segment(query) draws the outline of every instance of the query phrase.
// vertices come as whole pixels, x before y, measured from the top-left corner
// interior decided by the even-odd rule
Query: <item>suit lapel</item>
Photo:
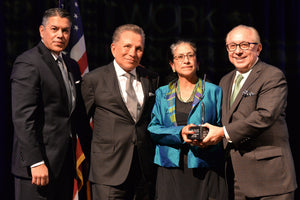
[[[261,65],[261,61],[258,61],[254,67],[253,68],[247,79],[244,84],[242,88],[241,89],[241,93],[242,95],[242,91],[247,90],[253,83],[254,82],[256,81],[259,76],[257,75],[260,73],[261,67],[258,67]],[[241,95],[240,96],[241,98]]]
[[[110,85],[112,90],[112,91],[117,93],[116,98],[116,100],[121,107],[121,108],[124,112],[127,115],[134,121],[131,116],[130,112],[128,110],[125,102],[123,98],[119,84],[119,83],[115,69],[115,68],[112,62],[111,65],[110,63],[106,69],[107,71],[106,76],[104,76],[105,81],[109,87]]]
[[[42,58],[47,65],[48,66],[59,83],[60,87],[60,91],[62,95],[63,100],[64,100],[66,105],[68,105],[68,101],[67,92],[65,86],[64,81],[58,66],[50,52],[42,42],[40,42],[38,46],[39,52],[41,53],[42,57]]]
[[[190,110],[193,110],[196,105],[204,98],[204,84],[205,84],[203,80],[199,79],[198,78],[197,86],[196,84],[197,88],[194,99],[193,100],[192,109]]]
[[[177,83],[177,78],[176,80],[169,83],[169,91],[166,95],[166,98],[168,107],[168,111],[170,114],[170,119],[174,126],[177,126],[175,110],[176,91]]]
[[[75,82],[75,78],[73,74],[71,69],[69,68],[73,67],[69,59],[70,59],[63,55],[63,59],[66,65],[68,71],[68,75],[71,83],[74,97],[76,100],[76,89]]]
[[[253,67],[253,68],[244,84],[240,90],[236,98],[229,111],[230,111],[230,116],[231,116],[241,100],[243,96],[243,91],[248,89],[255,81],[259,76],[258,73],[260,72],[260,68],[259,66],[261,62],[262,61],[258,61]],[[233,77],[231,81],[231,85],[230,88],[232,88],[234,76]],[[231,92],[229,93],[230,95],[225,99],[229,100],[230,98]],[[229,101],[228,104],[229,106]]]
[[[139,113],[143,113],[143,112],[145,105],[145,101],[146,103],[149,97],[149,79],[145,73],[143,73],[143,71],[139,68],[141,67],[137,67],[136,69],[137,77],[137,81],[138,79],[141,83],[144,95],[143,105],[141,109],[141,112]],[[138,119],[142,116],[140,115],[139,115]]]
[[[230,109],[230,99],[232,91],[232,87],[234,79],[236,72],[236,70],[235,70],[233,71],[232,71],[230,76],[229,77],[227,81],[226,80],[224,85],[223,83],[223,105],[224,105],[222,109],[223,109],[222,113],[229,113]],[[225,116],[228,117],[228,119],[226,119],[224,114],[223,117],[222,117],[224,121],[228,122],[229,118],[229,117],[228,116],[231,116],[231,114]]]

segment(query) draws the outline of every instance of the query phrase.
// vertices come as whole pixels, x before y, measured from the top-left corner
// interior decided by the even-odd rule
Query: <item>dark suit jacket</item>
[[[292,191],[297,187],[293,160],[289,144],[289,139],[287,125],[285,119],[285,111],[287,103],[287,83],[284,74],[277,68],[269,65],[259,60],[252,70],[244,84],[230,109],[229,104],[233,81],[235,76],[236,70],[232,71],[221,79],[220,84],[223,90],[222,122],[226,129],[233,143],[230,153],[235,175],[239,185],[244,194],[250,197],[254,197],[286,193]]]
[[[86,107],[86,109],[90,116],[93,116],[93,135],[91,151],[91,162],[89,179],[93,182],[100,184],[111,185],[119,185],[123,183],[127,177],[129,172],[135,146],[137,147],[141,169],[146,178],[154,178],[153,167],[154,147],[151,141],[147,126],[150,120],[150,116],[155,99],[155,91],[158,85],[158,78],[156,74],[140,67],[136,69],[138,79],[141,81],[144,93],[144,103],[142,109],[142,113],[139,119],[136,123],[132,118],[123,100],[119,87],[118,81],[113,63],[96,69],[90,72],[83,77],[82,88],[82,92]]]
[[[58,66],[50,52],[41,41],[37,46],[25,52],[17,58],[14,64],[11,76],[12,102],[12,116],[14,127],[14,135],[12,159],[12,173],[16,176],[30,178],[30,166],[40,161],[44,160],[49,170],[50,179],[59,175],[64,160],[69,147],[70,135],[73,135],[73,147],[75,147],[75,133],[80,134],[85,128],[89,128],[89,122],[84,120],[85,111],[82,99],[80,93],[80,82],[81,78],[80,74],[79,67],[75,61],[65,56],[63,58],[72,80],[72,84],[76,87],[76,96],[77,104],[75,110],[69,114],[67,93],[61,73]],[[80,126],[75,122],[81,112],[80,121]],[[84,132],[88,134],[89,129]]]

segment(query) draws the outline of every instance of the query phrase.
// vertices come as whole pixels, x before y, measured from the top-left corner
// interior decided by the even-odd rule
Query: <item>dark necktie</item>
[[[72,112],[73,108],[73,95],[72,86],[70,82],[67,70],[64,66],[63,63],[62,57],[58,56],[57,61],[59,67],[64,81],[67,93],[69,106],[69,111]]]
[[[129,111],[132,117],[136,122],[137,119],[137,111],[138,103],[136,93],[133,87],[133,83],[134,75],[130,73],[127,73],[123,75],[127,78],[126,84],[127,102],[126,104]]]
[[[243,80],[243,76],[240,74],[239,74],[236,79],[234,86],[234,89],[231,96],[230,103],[230,107],[232,106],[233,102],[234,102],[237,95],[238,94],[241,87],[241,83],[240,85],[242,78]]]

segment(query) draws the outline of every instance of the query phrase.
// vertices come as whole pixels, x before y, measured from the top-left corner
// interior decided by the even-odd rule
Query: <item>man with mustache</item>
[[[85,113],[84,106],[80,92],[80,84],[81,78],[78,64],[73,60],[62,54],[69,42],[71,27],[71,18],[68,12],[59,8],[53,8],[45,11],[42,22],[39,28],[41,41],[38,45],[18,56],[14,64],[11,76],[12,104],[12,116],[14,127],[14,137],[12,159],[12,172],[15,177],[15,200],[34,200],[38,199],[57,200],[71,200],[73,195],[73,184],[75,176],[75,158],[76,134],[83,133],[87,135],[91,134],[88,120]]]

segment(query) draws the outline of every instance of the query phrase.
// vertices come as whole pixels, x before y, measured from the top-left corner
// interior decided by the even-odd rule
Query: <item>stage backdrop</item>
[[[287,120],[290,133],[290,139],[297,171],[300,171],[299,156],[295,153],[300,149],[297,145],[300,137],[296,131],[299,111],[300,72],[300,2],[296,0],[258,0],[244,1],[222,0],[192,0],[188,1],[172,0],[143,1],[135,0],[79,0],[79,4],[85,36],[86,47],[90,70],[94,69],[108,63],[112,60],[110,49],[112,33],[117,26],[127,23],[133,23],[142,27],[146,34],[146,42],[144,55],[141,64],[150,69],[159,73],[161,77],[161,84],[165,84],[171,71],[168,64],[167,55],[170,44],[177,39],[190,39],[196,42],[199,53],[198,58],[202,73],[206,73],[209,80],[217,84],[222,76],[234,68],[229,62],[225,46],[226,33],[237,24],[253,25],[259,31],[263,48],[260,58],[265,61],[280,68],[286,75],[289,87],[287,114]],[[12,129],[10,107],[10,92],[9,77],[14,59],[21,53],[37,44],[40,39],[38,30],[44,10],[58,5],[58,0],[13,0],[2,0],[0,6],[0,42],[1,46],[0,53],[0,90],[1,94],[0,123],[1,130],[0,151],[1,158],[0,173],[0,194],[12,199],[13,187],[10,172],[10,166],[13,130]],[[300,198],[298,191],[296,195]]]

